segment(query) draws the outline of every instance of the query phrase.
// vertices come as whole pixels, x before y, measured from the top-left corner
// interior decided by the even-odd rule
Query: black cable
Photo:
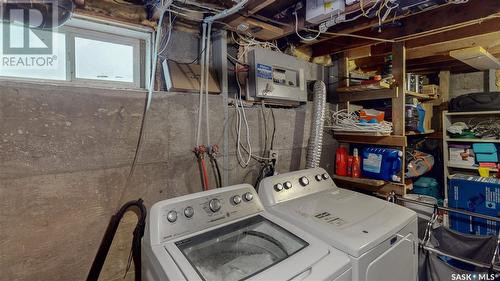
[[[198,53],[197,57],[192,61],[187,63],[183,62],[180,62],[173,59],[167,58],[165,58],[169,61],[175,62],[179,64],[184,64],[188,65],[193,64],[200,59],[201,55],[205,52],[206,48],[206,46],[202,51]]]
[[[273,121],[273,131],[271,141],[270,150],[273,150],[274,146],[274,143],[276,131],[276,121],[273,109],[274,108],[270,107]]]
[[[264,148],[262,153],[262,157],[265,158],[266,156],[267,147],[268,139],[268,133],[267,122],[265,114],[265,105],[263,100],[261,106],[262,104],[261,110],[263,118],[263,122],[265,135]]]
[[[216,171],[217,173],[218,183],[219,181],[218,186],[219,188],[222,187],[222,179],[220,170],[217,159],[215,158],[217,157],[214,157],[212,158],[215,165]]]
[[[135,271],[135,281],[141,281],[141,240],[144,234],[144,232],[147,214],[147,210],[143,203],[142,199],[130,201],[123,205],[117,213],[111,217],[111,218],[98,250],[87,277],[86,281],[98,281],[100,273],[104,264],[115,235],[121,220],[126,212],[130,210],[137,214],[138,220],[133,233],[132,246],[131,250],[132,252],[132,259],[134,263]],[[129,264],[126,271],[130,268]],[[129,256],[129,262],[131,261]]]

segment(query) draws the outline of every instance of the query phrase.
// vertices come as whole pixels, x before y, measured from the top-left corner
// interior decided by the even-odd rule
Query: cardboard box
[[[449,163],[454,164],[466,166],[473,166],[475,163],[475,156],[471,145],[467,144],[450,144],[448,148],[449,152]]]
[[[450,179],[448,189],[448,206],[452,208],[456,208],[494,217],[498,217],[500,213],[500,179],[457,174]],[[478,235],[497,235],[500,227],[500,223],[492,221],[450,212],[450,227],[460,232]]]
[[[424,85],[423,88],[423,94],[431,96],[435,96],[439,94],[439,87],[440,86],[431,84],[429,85]]]
[[[200,65],[196,64],[183,64],[171,61],[165,60],[162,64],[167,91],[190,92],[195,93],[199,92],[200,86],[200,79],[201,69]],[[218,84],[212,74],[211,72],[208,78],[208,92],[213,94],[214,93],[220,93],[220,89]]]

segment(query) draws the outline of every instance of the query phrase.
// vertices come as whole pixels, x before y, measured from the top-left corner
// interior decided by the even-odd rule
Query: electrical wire
[[[276,121],[274,112],[272,107],[270,108],[273,121],[273,131],[271,139],[270,150],[273,150],[274,146],[274,143],[276,131]]]
[[[239,162],[242,168],[246,168],[250,162],[252,153],[252,150],[250,140],[250,132],[242,100],[242,90],[241,85],[238,78],[238,71],[236,71],[236,80],[238,88],[238,94],[236,102],[237,116],[237,125],[238,123],[237,130],[237,154]],[[246,140],[248,149],[244,147],[241,141],[241,132],[242,120],[244,121],[246,133]],[[248,156],[246,159],[244,158],[241,149],[242,148],[247,152]],[[241,112],[239,111],[241,107]]]
[[[249,126],[244,107],[243,103],[242,94],[242,88],[237,73],[240,71],[236,70],[236,80],[238,87],[238,94],[236,98],[235,105],[236,110],[237,114],[237,152],[238,162],[242,168],[247,168],[252,158],[260,162],[268,160],[271,160],[271,158],[258,156],[252,153],[252,148],[250,138],[251,133],[250,132]],[[242,137],[242,125],[243,123],[246,135],[246,147],[241,141]],[[243,150],[247,155],[245,158],[244,156]]]
[[[265,153],[267,152],[268,134],[267,123],[265,109],[265,104],[263,99],[261,102],[261,108],[263,120],[264,132],[265,137],[264,144],[264,148],[262,152],[262,157],[265,157]]]
[[[152,63],[152,67],[149,86],[139,131],[139,134],[133,159],[130,168],[129,172],[125,181],[125,187],[121,193],[118,203],[120,205],[125,195],[125,191],[129,186],[132,180],[133,175],[134,175],[139,155],[142,150],[143,143],[147,117],[147,112],[148,114],[151,105],[154,88],[158,61],[158,52],[160,44],[161,36],[161,28],[166,10],[172,2],[174,0],[166,0],[166,2],[162,0],[159,8],[160,12],[160,17],[158,21],[158,25],[156,31],[153,54]]]
[[[295,20],[295,32],[296,34],[301,40],[309,42],[312,41],[316,40],[321,34],[321,32],[319,29],[317,34],[311,38],[306,38],[300,35],[298,29],[298,16],[296,11],[294,12]]]

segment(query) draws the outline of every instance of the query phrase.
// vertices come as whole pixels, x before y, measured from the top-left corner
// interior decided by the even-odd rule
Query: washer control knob
[[[276,191],[278,192],[283,190],[283,185],[280,183],[278,183],[275,185],[274,186],[275,191]]]
[[[315,174],[315,178],[317,181],[321,181],[322,179],[322,175],[321,174],[317,174],[316,176]]]
[[[285,189],[289,189],[292,188],[292,183],[289,181],[288,181],[284,183],[284,187]]]
[[[236,205],[240,204],[242,200],[241,196],[240,195],[236,195],[232,197],[232,202]]]
[[[220,210],[221,208],[221,204],[219,199],[213,198],[215,199],[210,200],[209,203],[209,207],[212,212],[216,212]]]
[[[324,178],[325,180],[330,178],[330,177],[327,173],[323,173],[322,176],[323,180]]]
[[[309,179],[307,177],[303,176],[304,177],[299,178],[299,183],[303,186],[307,186],[309,183]]]
[[[176,221],[177,219],[177,212],[173,210],[172,210],[167,213],[167,220],[172,223]]]
[[[245,201],[251,201],[253,198],[253,194],[249,192],[245,193],[243,196]]]
[[[186,207],[184,210],[184,214],[186,218],[191,218],[194,214],[194,209],[190,206]]]

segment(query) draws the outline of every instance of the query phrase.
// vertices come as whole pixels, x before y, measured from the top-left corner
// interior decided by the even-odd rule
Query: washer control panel
[[[253,186],[247,184],[239,185],[206,191],[179,197],[159,202],[152,206],[149,216],[148,225],[146,234],[151,235],[151,240],[160,243],[183,236],[240,218],[252,215],[264,210]]]
[[[259,195],[264,206],[271,206],[278,203],[325,190],[337,188],[330,176],[323,168],[312,168],[278,175],[265,178],[260,182],[259,189]]]

